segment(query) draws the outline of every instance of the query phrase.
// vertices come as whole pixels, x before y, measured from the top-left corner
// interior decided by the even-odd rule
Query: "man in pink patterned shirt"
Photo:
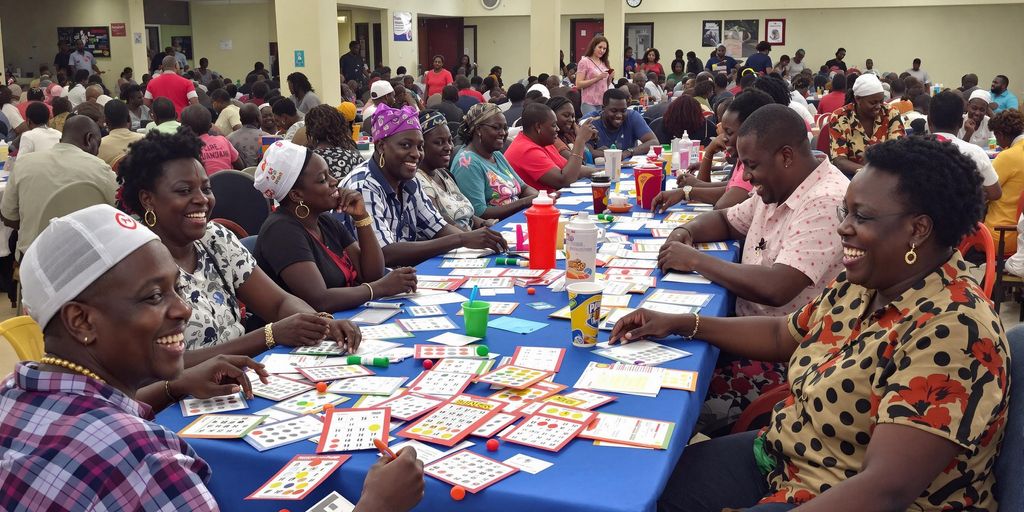
[[[812,156],[803,120],[784,105],[769,105],[756,110],[742,125],[737,143],[739,157],[744,166],[744,178],[752,184],[755,194],[742,203],[725,210],[708,212],[673,232],[661,250],[658,267],[663,270],[696,271],[737,295],[736,314],[740,316],[764,315],[779,316],[791,313],[817,296],[841,271],[842,246],[836,230],[839,223],[836,213],[850,181],[827,160],[820,163]],[[784,373],[773,364],[731,360],[724,365],[722,357],[718,368],[750,381],[742,392],[725,390],[728,397],[713,418],[706,418],[705,427],[725,427],[767,385],[780,382]],[[693,249],[692,243],[744,239],[741,263],[731,263]],[[713,380],[710,400],[715,400],[718,387]],[[732,376],[721,375],[724,382],[732,382]],[[758,367],[756,372],[749,369],[752,364]]]

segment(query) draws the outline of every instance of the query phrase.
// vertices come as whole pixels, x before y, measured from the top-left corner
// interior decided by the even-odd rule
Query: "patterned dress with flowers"
[[[492,154],[493,162],[478,154],[467,147],[461,150],[452,161],[451,171],[460,189],[473,206],[474,214],[480,217],[489,206],[502,206],[518,200],[524,184],[500,151]]]
[[[883,105],[881,114],[874,122],[874,131],[869,135],[866,129],[860,122],[856,114],[855,103],[850,103],[833,112],[828,127],[830,142],[830,155],[833,159],[842,156],[857,164],[864,164],[864,153],[869,146],[879,143],[905,137],[905,127],[900,113],[890,105]]]
[[[844,272],[820,297],[789,317],[791,335],[801,342],[789,361],[790,397],[776,404],[770,424],[763,432],[766,452],[775,458],[777,464],[768,476],[770,492],[761,502],[803,503],[856,474],[861,470],[874,428],[880,424],[902,424],[945,439],[963,448],[915,501],[910,510],[996,510],[993,470],[1007,417],[1009,353],[1001,322],[977,284],[969,277],[959,251],[945,263],[878,311],[868,311],[875,292],[847,281]]]

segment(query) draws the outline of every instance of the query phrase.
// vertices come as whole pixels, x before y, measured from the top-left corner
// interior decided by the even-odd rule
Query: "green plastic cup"
[[[462,308],[466,335],[481,338],[486,337],[490,302],[475,300],[471,302],[467,301],[462,303]]]

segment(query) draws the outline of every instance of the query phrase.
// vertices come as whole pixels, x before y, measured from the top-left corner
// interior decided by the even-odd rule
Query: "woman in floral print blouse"
[[[768,361],[788,361],[789,396],[775,405],[768,428],[730,435],[687,447],[661,497],[658,510],[686,512],[746,507],[756,510],[996,510],[993,470],[1007,415],[1009,352],[1000,321],[977,283],[968,274],[957,243],[975,229],[983,208],[980,180],[971,163],[952,146],[928,139],[911,138],[878,144],[867,150],[865,168],[853,178],[839,213],[845,271],[817,299],[788,317],[702,318],[637,310],[616,324],[611,340],[626,342],[645,337],[696,336],[726,351]]]

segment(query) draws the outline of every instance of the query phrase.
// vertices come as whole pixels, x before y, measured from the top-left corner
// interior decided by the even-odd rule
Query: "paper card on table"
[[[652,311],[673,314],[683,314],[699,312],[701,308],[698,306],[689,306],[663,303],[646,300],[640,304],[639,308],[646,309]]]
[[[409,306],[407,309],[408,314],[414,317],[437,316],[445,314],[444,310],[438,305],[430,305],[428,306]]]
[[[249,378],[252,389],[253,395],[268,399],[274,401],[280,401],[310,390],[315,387],[305,383],[271,374],[267,378],[268,383],[264,384],[259,378],[256,373],[251,371],[245,373]]]
[[[481,297],[491,297],[499,295],[514,294],[515,292],[515,287],[509,287],[507,288],[482,288],[478,291]]]
[[[721,242],[706,242],[698,243],[694,244],[694,247],[702,251],[727,251],[728,247],[727,243],[719,241]]]
[[[440,305],[465,302],[469,299],[463,295],[456,292],[449,292],[447,293],[442,293],[420,297],[413,298],[412,301],[419,306]]]
[[[337,491],[333,491],[312,507],[306,510],[306,512],[353,512],[356,506],[337,492]]]
[[[480,338],[468,336],[451,332],[445,332],[445,333],[429,338],[427,341],[455,347],[467,345],[480,340]]]
[[[462,258],[458,259],[444,259],[440,265],[440,268],[447,268],[451,269],[458,268],[483,268],[488,266],[490,262],[488,259],[480,258]]]
[[[444,399],[418,393],[409,392],[377,404],[377,407],[383,407],[388,408],[391,412],[391,416],[400,420],[411,420],[434,409],[445,401]]]
[[[518,454],[509,458],[504,461],[505,464],[516,468],[522,471],[532,474],[536,474],[552,466],[552,463],[523,454]]]
[[[380,340],[378,339],[368,338],[364,336],[359,345],[358,350],[353,353],[355,355],[363,355],[378,354],[403,346],[399,343]]]
[[[333,366],[300,368],[299,372],[310,381],[315,382],[333,381],[343,379],[374,375],[374,372],[362,366],[356,365],[339,365]]]
[[[655,228],[650,230],[653,237],[667,237],[672,235],[673,229],[669,228]]]
[[[689,352],[646,340],[641,340],[626,344],[612,345],[598,343],[598,349],[592,353],[623,363],[647,366],[653,366],[692,355]]]
[[[264,365],[264,369],[269,373],[296,373],[298,367],[311,366],[323,366],[329,364],[329,358],[325,356],[287,354],[277,353],[266,354],[260,362]]]
[[[409,384],[408,388],[410,392],[436,396],[448,397],[462,393],[472,382],[475,376],[474,374],[462,373],[456,373],[441,371],[430,370],[421,372],[419,376]]]
[[[575,390],[569,393],[547,397],[544,401],[556,403],[579,409],[591,410],[616,400],[616,397],[593,392],[586,390]],[[576,403],[563,403],[559,398],[565,399],[566,402],[571,401]]]
[[[267,416],[263,423],[265,424],[274,423],[294,418],[298,415],[288,412],[279,410],[272,406],[252,413],[256,415]]]
[[[521,334],[529,334],[547,326],[547,323],[533,321],[507,316],[503,316],[489,321],[489,327],[510,332]]]
[[[450,251],[444,255],[445,257],[458,259],[465,258],[479,258],[489,256],[495,254],[493,250],[489,249],[477,249],[465,247],[461,247]]]
[[[545,286],[549,285],[565,275],[565,270],[553,269],[544,273],[541,277],[533,279],[528,283],[532,285]]]
[[[617,281],[608,281],[604,283],[604,287],[602,291],[602,298],[611,295],[620,295],[629,293],[632,287],[633,283],[629,283]]]
[[[681,224],[689,222],[696,218],[700,214],[696,214],[689,212],[679,211],[669,213],[665,218],[663,222],[667,223],[676,224]]]
[[[481,277],[489,277],[491,278],[500,277],[509,269],[505,268],[481,268],[477,269],[458,269],[450,271],[450,276]]]
[[[446,358],[438,361],[431,369],[431,371],[454,373],[461,373],[475,375],[481,375],[488,372],[494,364],[494,360],[465,359],[463,358]]]
[[[656,221],[652,220],[646,222],[644,227],[650,229],[674,229],[678,227],[678,223],[672,222]]]
[[[612,365],[594,362],[590,362],[581,375],[574,387],[581,389],[590,389],[599,391],[623,393],[651,397],[656,397],[661,388],[661,368],[616,363]]]
[[[491,418],[485,423],[471,433],[472,436],[487,438],[491,438],[496,434],[509,426],[521,417],[518,413],[510,412],[501,412]]]
[[[417,275],[417,290],[431,290],[454,291],[465,281],[466,278],[454,276],[431,276]]]
[[[614,268],[606,270],[605,274],[598,274],[607,282],[623,282],[635,284],[641,284],[647,287],[652,287],[656,285],[656,278],[650,275],[654,269],[625,269],[627,268],[617,269]]]
[[[630,258],[615,258],[612,262],[608,263],[605,267],[614,268],[630,268],[653,269],[657,267],[657,260],[646,260]]]
[[[290,353],[292,354],[305,355],[338,356],[345,354],[346,350],[334,340],[325,340],[316,345],[312,346],[295,347]]]
[[[642,242],[634,241],[632,245],[632,249],[634,252],[651,253],[659,253],[661,248],[664,244],[665,240],[661,239],[657,239],[660,241]]]
[[[523,389],[505,388],[490,396],[488,398],[501,401],[510,404],[514,404],[541,400],[556,393],[565,389],[566,385],[550,382],[542,381]],[[504,408],[507,411],[509,407]]]
[[[424,473],[449,484],[463,486],[469,493],[475,493],[519,471],[518,469],[470,451],[464,450],[424,466]]]
[[[520,346],[516,348],[511,360],[511,364],[527,368],[543,371],[558,372],[566,352],[565,348]]]
[[[388,339],[397,339],[414,337],[414,335],[404,330],[397,323],[390,323],[381,325],[365,326],[359,327],[361,333],[364,338],[370,338],[387,340]],[[322,366],[325,364],[320,364],[316,366]]]
[[[451,454],[474,445],[472,441],[464,441],[456,446],[446,450],[442,450],[435,447],[412,439],[390,446],[391,450],[396,454],[400,452],[403,448],[412,446],[415,450],[417,459],[425,464],[429,464],[434,461]]]
[[[688,391],[696,391],[698,372],[692,371],[673,369],[663,369],[662,376],[662,388],[676,389]]]
[[[629,307],[631,296],[629,295],[615,295],[603,294],[601,302],[602,308],[625,308]]]
[[[406,388],[398,388],[390,395],[363,395],[352,404],[351,408],[371,408],[376,407],[381,403],[398,397],[406,392]],[[395,428],[397,422],[392,422],[392,428]]]
[[[301,415],[293,418],[270,424],[263,424],[250,432],[242,439],[261,452],[270,449],[305,440],[322,433],[323,423],[314,415]]]
[[[687,273],[675,272],[669,272],[663,275],[662,280],[664,282],[675,282],[693,284],[711,284],[711,281],[698,273]]]
[[[471,277],[460,287],[464,289],[470,289],[474,287],[477,287],[481,289],[490,288],[510,288],[514,287],[513,279],[509,277]]]
[[[567,305],[549,314],[549,317],[553,318],[566,319],[566,320],[570,319],[570,309],[568,305]],[[607,316],[613,312],[622,308],[610,308],[602,306],[599,314],[602,319]]]
[[[528,417],[512,430],[504,435],[505,441],[555,452],[559,451],[570,441],[578,435],[595,416],[592,412],[580,410],[572,410],[553,405],[544,406],[536,413]],[[552,413],[546,411],[558,409],[558,412]]]
[[[216,413],[246,409],[248,408],[248,404],[241,392],[237,393],[219,396],[203,399],[191,398],[187,398],[181,401],[180,404],[183,416],[187,417],[210,413]]]
[[[317,453],[340,452],[375,449],[373,439],[378,439],[386,444],[390,427],[390,409],[377,407],[362,409],[331,409],[326,415],[322,432],[317,448]]]
[[[546,271],[542,269],[516,268],[510,268],[501,275],[504,277],[517,277],[538,278],[543,276]]]
[[[179,437],[188,438],[229,439],[244,437],[250,431],[266,420],[267,416],[257,415],[213,414],[206,414],[198,418],[178,432]]]
[[[396,435],[447,446],[452,446],[460,441],[484,424],[501,410],[504,404],[498,401],[466,394],[453,397],[433,411],[409,424]]]
[[[400,346],[373,354],[378,357],[384,357],[388,358],[390,363],[397,363],[414,356],[414,350],[410,347],[402,347]]]
[[[631,220],[627,219],[617,221],[612,225],[611,229],[617,231],[627,231],[631,232],[643,230],[645,222],[644,220]]]
[[[373,325],[380,324],[387,321],[402,311],[399,309],[388,309],[366,308],[349,318],[349,320],[356,323]]]
[[[536,310],[541,310],[554,309],[556,306],[546,302],[530,302],[532,303],[527,303],[527,307],[528,306]]]
[[[634,308],[625,307],[623,308],[615,308],[608,316],[603,319],[599,325],[599,330],[611,331],[616,323],[624,317],[635,310]]]
[[[598,417],[587,429],[580,433],[579,437],[589,439],[653,449],[667,449],[675,427],[674,423],[670,422],[604,413],[597,413]]]
[[[332,393],[378,395],[391,395],[408,379],[404,377],[366,376],[368,377],[356,377],[348,379],[336,381],[329,385],[327,389]]]
[[[489,304],[489,315],[508,315],[513,313],[520,303],[516,302],[503,302],[491,301]],[[461,309],[457,312],[457,316],[463,316],[463,312]],[[485,290],[481,290],[481,295],[482,295]]]
[[[486,374],[477,378],[477,381],[486,383],[508,387],[515,389],[525,389],[553,375],[555,372],[538,370],[512,365],[507,365]]]
[[[586,197],[567,197],[563,196],[558,199],[558,205],[576,205],[589,202],[593,199]],[[574,189],[568,189],[571,191]]]
[[[487,354],[482,345],[450,346],[443,346],[418,344],[414,346],[416,359],[464,358],[475,359],[488,359],[487,355],[479,355],[482,353]]]
[[[638,212],[632,212],[631,217],[635,219],[654,219],[654,212],[642,212],[636,211]]]
[[[439,316],[435,317],[428,317],[405,319],[399,319],[395,321],[405,330],[411,332],[433,331],[442,330],[452,330],[457,328],[447,316]]]
[[[324,405],[329,404],[337,405],[348,400],[348,398],[333,393],[320,393],[314,389],[280,402],[274,406],[278,409],[297,414],[310,414],[322,410]]]
[[[657,302],[671,304],[703,307],[713,298],[712,294],[693,292],[659,289],[647,297],[646,301]]]
[[[279,471],[255,491],[244,499],[248,500],[302,500],[322,483],[351,456],[345,455],[296,455]]]

